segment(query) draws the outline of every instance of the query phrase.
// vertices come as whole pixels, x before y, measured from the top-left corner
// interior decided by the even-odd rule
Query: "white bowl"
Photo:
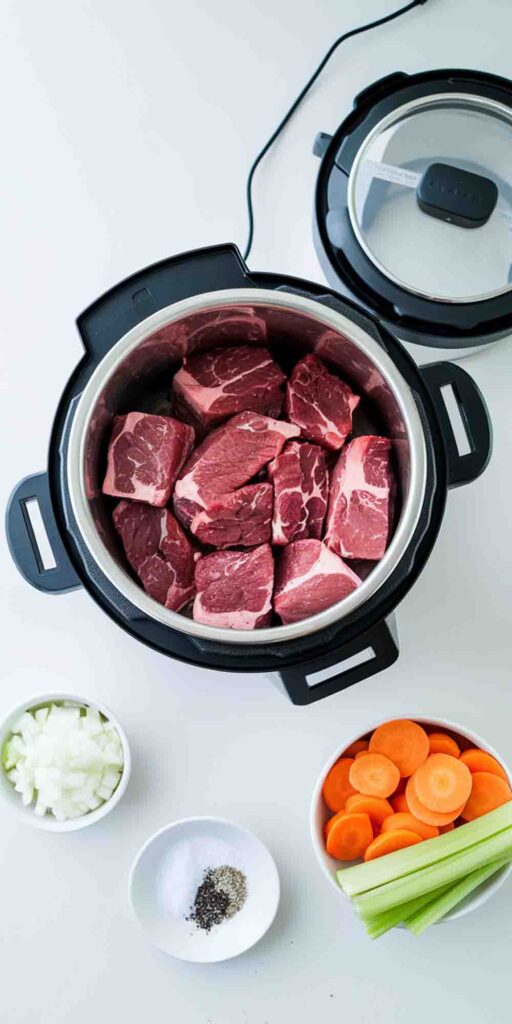
[[[131,759],[127,737],[120,723],[106,706],[96,701],[71,693],[58,692],[47,694],[37,694],[19,704],[5,717],[0,725],[0,751],[10,733],[13,726],[22,713],[42,704],[71,700],[86,706],[96,709],[114,725],[120,737],[123,748],[124,764],[122,774],[118,785],[111,797],[96,809],[80,817],[59,822],[50,812],[43,816],[36,815],[33,806],[23,806],[20,794],[16,792],[13,785],[7,778],[2,764],[0,768],[0,796],[10,807],[22,821],[36,828],[53,832],[70,832],[88,827],[106,816],[118,804],[124,793],[128,784],[131,767]]]
[[[191,817],[168,825],[150,837],[138,854],[132,867],[129,884],[129,898],[133,913],[152,943],[174,958],[200,963],[223,961],[243,953],[261,939],[273,922],[279,902],[280,892],[279,876],[274,860],[262,842],[249,831],[224,819],[211,817]],[[247,881],[247,898],[242,908],[232,917],[206,932],[187,919],[198,887],[207,867],[219,867],[224,864],[237,868],[245,874]]]
[[[316,856],[324,874],[339,895],[344,895],[336,879],[336,872],[342,865],[327,854],[323,831],[325,823],[332,813],[325,804],[322,794],[322,788],[325,777],[330,769],[348,747],[359,738],[373,732],[384,720],[380,720],[370,725],[362,732],[347,737],[323,767],[313,794],[310,811],[310,832]],[[478,735],[464,727],[450,721],[427,718],[415,715],[402,715],[395,718],[406,718],[441,731],[452,732],[467,740],[470,745],[481,748],[495,757],[502,764],[512,787],[512,773],[502,756]],[[512,870],[512,864],[508,864],[483,884],[443,918],[439,923],[462,917],[487,901],[501,886]]]

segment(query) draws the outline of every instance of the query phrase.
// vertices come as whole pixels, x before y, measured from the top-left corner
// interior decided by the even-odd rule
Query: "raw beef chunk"
[[[331,450],[337,450],[341,448],[352,428],[352,414],[360,400],[340,378],[328,371],[324,363],[314,355],[306,355],[294,368],[287,385],[285,407],[287,418],[300,427],[302,436]]]
[[[141,581],[145,591],[153,598],[174,611],[180,611],[194,596],[194,570],[196,555],[193,547],[174,517],[167,509],[160,509],[122,499],[113,511],[114,524],[121,538],[127,559]]]
[[[167,504],[175,481],[194,444],[194,432],[192,427],[170,417],[131,412],[126,415],[115,417],[108,450],[107,470],[102,491],[109,495],[148,503],[161,508]]]
[[[188,351],[205,350],[222,345],[245,344],[265,344],[267,337],[267,326],[265,320],[257,314],[256,309],[251,306],[239,306],[236,312],[227,312],[221,309],[218,315],[212,318],[212,313],[198,313],[193,319],[198,324],[192,331],[188,332]]]
[[[243,487],[236,491],[223,495],[211,502],[206,510],[194,517],[190,525],[191,532],[200,542],[219,548],[240,547],[251,547],[270,542],[273,504],[273,489],[270,483],[259,483]]]
[[[189,422],[197,425],[203,433],[239,412],[252,411],[276,417],[281,413],[285,375],[273,360],[267,348],[246,346],[219,348],[195,354],[184,360],[183,366],[173,377],[173,398],[176,410]]]
[[[291,441],[285,447],[269,466],[268,471],[274,486],[274,509],[272,523],[272,542],[277,545],[283,545],[295,540],[310,538],[320,539],[327,506],[329,481],[326,454],[319,446]]]
[[[327,549],[321,541],[311,539],[293,542],[284,548],[277,562],[276,569],[276,581],[274,593],[274,608],[284,624],[296,622],[318,613],[346,597],[360,585],[361,579],[336,555]]]
[[[331,477],[330,497],[326,525],[325,543],[333,551],[346,558],[378,560],[385,554],[390,532],[392,478],[391,461],[391,441],[387,438],[369,435],[356,438],[342,451]]]
[[[193,617],[195,621],[214,626],[238,629],[253,629],[270,625],[274,569],[272,551],[267,543],[249,551],[218,551],[201,558],[196,565],[195,580],[197,592],[193,607]]]
[[[174,509],[181,522],[189,528],[194,516],[207,509],[214,500],[246,484],[279,453],[287,440],[299,434],[298,427],[251,412],[245,412],[237,415],[208,435],[196,449],[184,467],[176,484],[174,494]]]

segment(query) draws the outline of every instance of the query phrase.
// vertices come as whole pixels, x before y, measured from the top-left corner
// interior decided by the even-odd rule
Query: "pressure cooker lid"
[[[357,98],[354,109],[333,138],[320,135],[314,150],[323,157],[317,192],[318,236],[330,266],[343,286],[398,329],[404,324],[426,334],[453,335],[453,344],[460,344],[461,333],[493,331],[498,320],[508,317],[512,326],[512,84],[486,75],[467,72],[437,72],[410,77],[399,73],[377,83]]]

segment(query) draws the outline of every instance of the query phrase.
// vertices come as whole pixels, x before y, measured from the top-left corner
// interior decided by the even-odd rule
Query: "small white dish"
[[[325,823],[331,815],[323,800],[322,789],[324,779],[330,769],[348,747],[358,739],[369,734],[382,723],[382,719],[370,724],[363,732],[359,731],[356,735],[348,735],[344,741],[323,767],[314,791],[310,808],[310,830],[314,851],[324,875],[336,890],[338,897],[344,895],[336,879],[336,870],[349,864],[342,864],[328,855],[325,848],[324,829]],[[500,754],[477,734],[453,722],[414,715],[401,715],[394,718],[407,718],[440,731],[457,734],[464,739],[472,746],[481,748],[496,758],[502,764],[512,787],[512,772]],[[464,916],[486,902],[501,886],[512,870],[512,864],[508,864],[485,882],[439,922],[441,924]]]
[[[0,724],[0,752],[11,732],[12,727],[20,716],[26,711],[47,703],[68,700],[96,709],[115,726],[122,743],[124,759],[123,771],[118,785],[111,797],[96,809],[80,817],[59,821],[50,813],[40,816],[36,815],[33,806],[24,806],[19,793],[15,791],[14,787],[7,777],[3,765],[0,765],[0,797],[24,823],[42,830],[61,833],[80,830],[93,824],[105,817],[120,801],[128,784],[131,768],[131,757],[127,737],[118,720],[105,705],[73,693],[57,692],[48,694],[37,694],[25,700],[12,709]]]
[[[199,963],[210,963],[226,960],[245,952],[261,939],[273,922],[277,911],[280,895],[279,877],[274,860],[262,842],[251,832],[227,820],[213,817],[192,817],[175,822],[163,828],[148,839],[134,861],[129,880],[129,897],[132,910],[138,922],[152,943],[174,958]],[[202,882],[205,870],[225,865],[241,870],[247,879],[247,895],[244,905],[235,915],[215,926],[208,932],[197,927],[194,921],[187,920],[198,886]]]

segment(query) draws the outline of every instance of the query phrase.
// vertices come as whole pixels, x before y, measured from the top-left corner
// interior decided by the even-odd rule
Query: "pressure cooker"
[[[484,399],[469,374],[450,361],[418,367],[404,348],[377,318],[323,285],[277,274],[249,271],[234,244],[224,244],[175,256],[135,273],[94,302],[76,321],[85,352],[64,390],[52,428],[47,470],[23,479],[12,493],[7,512],[7,534],[14,561],[27,581],[45,593],[58,594],[83,586],[102,609],[130,635],[169,657],[205,668],[227,671],[275,673],[294,704],[307,704],[337,692],[392,665],[399,653],[393,612],[418,577],[431,552],[441,524],[448,489],[471,482],[484,471],[491,453],[491,427]],[[145,593],[128,568],[112,525],[109,501],[101,491],[112,418],[139,406],[160,381],[169,379],[188,352],[249,337],[263,322],[272,351],[289,361],[313,351],[339,370],[345,380],[365,396],[370,428],[391,437],[398,480],[396,527],[387,551],[355,591],[339,603],[300,622],[254,630],[232,630],[204,625],[164,607]],[[37,500],[56,563],[51,569],[44,566],[27,508]],[[467,433],[469,452],[460,454],[442,392],[452,387]]]

